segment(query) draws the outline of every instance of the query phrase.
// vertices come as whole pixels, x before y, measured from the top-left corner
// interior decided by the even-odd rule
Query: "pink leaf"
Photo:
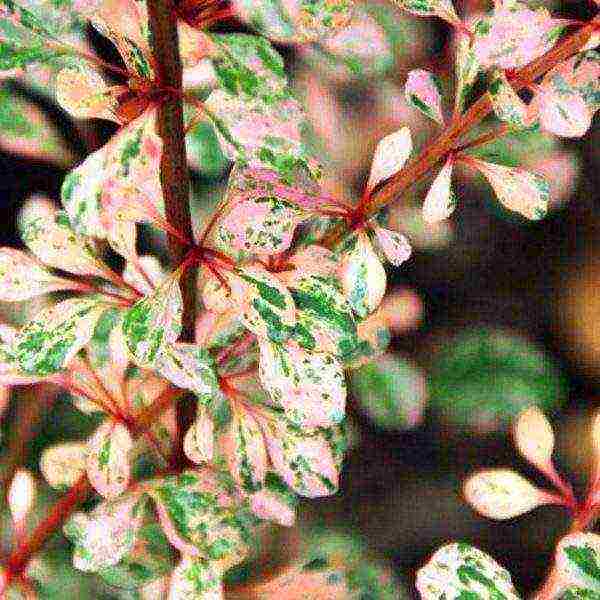
[[[127,428],[122,424],[108,419],[100,426],[89,441],[88,447],[87,468],[89,481],[99,493],[107,498],[115,498],[124,492],[129,484],[131,473],[131,458],[130,453],[133,447],[133,441]]]
[[[428,71],[421,69],[416,69],[409,72],[405,88],[405,96],[408,103],[438,123],[443,124],[444,120],[442,110],[441,95],[439,85],[434,75]]]
[[[374,229],[377,242],[388,261],[393,265],[398,267],[411,257],[412,250],[409,241],[405,236],[394,231],[377,225]]]
[[[547,211],[550,198],[548,184],[543,177],[520,168],[507,167],[483,161],[469,157],[467,163],[475,167],[486,177],[493,188],[499,201],[508,209],[518,213],[531,220],[538,220],[544,217]]]
[[[512,2],[496,8],[492,16],[481,19],[475,26],[475,37],[473,48],[476,58],[485,70],[494,66],[504,69],[513,69],[522,67],[539,57],[552,48],[564,26],[563,22],[552,18],[546,9],[533,10],[528,8],[525,4],[518,2]]]
[[[296,516],[295,511],[278,495],[272,491],[267,489],[263,489],[250,495],[250,506],[252,511],[258,518],[274,522],[286,527],[291,527],[294,525]]]

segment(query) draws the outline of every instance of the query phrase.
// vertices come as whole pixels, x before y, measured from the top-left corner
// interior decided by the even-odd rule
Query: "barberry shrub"
[[[63,495],[35,528],[27,520],[40,496],[31,471],[11,469],[7,494],[13,522],[14,546],[3,567],[2,590],[8,597],[56,597],[58,573],[52,571],[47,541],[60,530],[70,540],[74,568],[97,575],[114,598],[218,599],[238,580],[238,598],[399,598],[404,592],[358,541],[333,532],[303,531],[300,549],[283,570],[253,583],[248,566],[261,561],[255,547],[274,526],[293,527],[299,497],[318,498],[337,493],[347,445],[346,408],[348,386],[365,399],[365,411],[382,427],[413,426],[423,412],[423,376],[414,365],[386,353],[392,333],[405,329],[411,304],[386,295],[388,272],[411,259],[410,226],[392,215],[391,205],[428,173],[434,178],[421,197],[421,228],[447,220],[459,203],[452,184],[456,168],[481,173],[503,209],[526,220],[541,220],[553,206],[549,181],[526,165],[497,163],[485,149],[512,135],[524,144],[541,132],[564,138],[585,136],[600,105],[599,21],[591,7],[589,22],[572,21],[517,0],[497,0],[477,15],[460,16],[450,0],[395,0],[410,18],[442,19],[455,35],[453,81],[443,81],[422,65],[412,64],[404,82],[404,102],[430,119],[437,132],[425,140],[404,124],[378,141],[362,193],[354,200],[332,188],[331,169],[291,83],[280,49],[286,45],[326,77],[368,81],[388,69],[394,41],[369,6],[345,0],[0,0],[0,65],[6,85],[2,89],[2,134],[23,147],[68,164],[68,155],[57,150],[53,131],[17,91],[31,86],[85,127],[86,119],[113,121],[115,133],[65,175],[58,202],[36,195],[23,204],[17,221],[24,248],[0,248],[0,301],[19,304],[10,314],[26,316],[0,327],[0,384],[33,387],[32,401],[46,402],[60,388],[87,420],[86,438],[58,440],[43,449],[36,470]],[[511,469],[476,473],[465,485],[465,497],[483,516],[506,519],[545,504],[563,504],[576,512],[574,530],[557,544],[556,563],[539,597],[600,597],[600,537],[584,531],[598,507],[597,473],[587,500],[580,505],[552,465],[553,433],[541,411],[532,408],[518,418],[515,437],[520,453],[551,480],[557,491],[541,490]],[[438,550],[416,578],[422,598],[500,599],[518,596],[507,572],[484,553],[463,543],[451,543]],[[222,174],[227,186],[214,185],[210,204],[197,203],[189,172]],[[394,408],[399,385],[405,385],[412,405]],[[493,125],[472,135],[488,115]]]

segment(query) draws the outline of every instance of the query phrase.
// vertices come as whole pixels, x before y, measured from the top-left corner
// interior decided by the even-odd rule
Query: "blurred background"
[[[562,140],[541,133],[508,137],[481,148],[478,154],[505,165],[521,164],[548,177],[553,190],[553,209],[544,221],[529,224],[502,209],[482,177],[460,170],[454,182],[459,206],[450,220],[432,227],[422,222],[419,210],[430,180],[414,187],[390,209],[390,221],[411,239],[414,256],[388,278],[393,292],[386,309],[394,322],[390,352],[377,365],[365,366],[351,374],[350,426],[352,439],[340,493],[333,498],[301,504],[302,521],[348,528],[361,535],[372,549],[390,559],[409,596],[414,594],[414,573],[437,547],[450,540],[466,540],[491,554],[510,571],[519,590],[530,592],[540,583],[557,539],[568,528],[568,515],[560,508],[545,507],[508,522],[492,522],[479,517],[460,499],[463,478],[479,467],[514,465],[542,486],[546,483],[515,454],[510,437],[510,420],[524,407],[534,403],[547,411],[557,429],[557,464],[583,494],[588,466],[590,417],[600,404],[597,384],[600,373],[600,163],[598,121],[584,140]],[[353,29],[320,45],[306,47],[278,46],[288,65],[298,97],[305,101],[311,126],[310,140],[325,156],[327,188],[347,199],[359,198],[377,140],[407,123],[411,128],[417,151],[436,133],[436,127],[404,102],[403,87],[408,70],[424,67],[435,72],[450,91],[453,35],[443,21],[406,16],[387,2],[361,3]],[[16,214],[26,198],[37,192],[57,199],[64,174],[111,135],[113,126],[101,121],[75,122],[58,109],[46,92],[21,79],[8,79],[0,87],[0,242],[17,247]],[[14,392],[4,424],[0,461],[7,472],[7,457],[16,451],[35,472],[40,451],[58,439],[83,437],[94,425],[91,417],[77,413],[64,397],[43,402],[24,391]],[[200,217],[223,190],[229,167],[209,127],[199,125],[190,144],[195,213]],[[590,3],[577,1],[538,2],[561,15],[586,20],[591,14]],[[90,29],[88,42],[111,60],[118,60],[111,48]],[[456,3],[462,15],[488,8],[484,1]],[[68,571],[64,575],[79,586],[92,585],[83,574]],[[5,306],[0,308],[3,318],[24,319],[31,306],[16,315]],[[241,23],[229,23],[220,29],[245,31]],[[113,597],[107,592],[89,591],[90,596],[83,597]],[[64,545],[55,540],[56,553],[66,552]],[[46,489],[42,494],[49,501],[57,495]],[[21,447],[19,437],[25,429],[27,443]]]

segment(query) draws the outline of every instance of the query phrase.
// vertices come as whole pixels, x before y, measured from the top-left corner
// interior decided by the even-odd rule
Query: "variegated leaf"
[[[461,114],[473,89],[474,84],[480,70],[480,66],[472,46],[470,37],[459,32],[457,44],[455,64],[456,81],[455,100],[455,108]]]
[[[0,250],[0,301],[11,302],[21,301],[52,292],[63,290],[76,290],[80,287],[77,282],[68,280],[54,275],[33,257],[22,251],[3,246]]]
[[[484,516],[492,519],[501,520],[509,519],[523,514],[543,504],[548,503],[548,499],[543,491],[535,487],[526,479],[515,471],[508,469],[492,469],[479,472],[471,476],[465,483],[464,492],[467,502],[478,512]]]
[[[86,472],[87,450],[87,444],[83,442],[66,442],[46,448],[43,452],[40,459],[40,469],[44,477],[50,486],[55,488],[70,487],[76,483]]]
[[[19,228],[23,241],[36,257],[49,266],[79,275],[105,277],[108,269],[97,257],[88,239],[77,234],[71,227],[67,214],[56,209],[50,201],[37,197],[33,197],[25,204],[19,216]]]
[[[153,79],[152,58],[149,41],[149,30],[146,3],[118,0],[105,0],[93,7],[87,7],[85,13],[97,30],[103,35],[111,40],[118,50],[126,65],[129,72],[145,79]]]
[[[203,348],[195,344],[179,343],[173,343],[165,346],[156,360],[155,368],[160,374],[178,387],[192,391],[206,404],[210,402],[211,397],[219,391],[219,386],[215,370],[214,362],[208,352]]]
[[[88,343],[93,334],[95,324],[106,307],[95,298],[73,298],[61,302],[41,312],[20,331],[13,344],[14,354],[20,367],[25,374],[45,376],[56,373],[67,366],[72,358]]]
[[[182,472],[177,476],[166,476],[153,483],[152,495],[155,500],[159,519],[165,533],[171,543],[181,552],[195,557],[204,556],[231,565],[236,564],[244,558],[248,550],[247,543],[251,538],[255,521],[245,506],[239,503],[239,499],[231,494],[231,485],[208,470]]]
[[[284,345],[276,344],[263,339],[260,343],[260,366],[259,373],[261,383],[270,396],[273,406],[283,409],[288,420],[303,430],[321,427],[326,427],[339,423],[345,418],[346,385],[342,365],[334,355],[323,352],[313,352],[303,349],[294,342],[288,342]]]
[[[565,586],[575,586],[598,593],[600,589],[600,535],[592,533],[573,533],[562,538],[557,547],[556,556],[556,568],[559,581]]]
[[[219,226],[218,235],[222,244],[235,250],[250,252],[260,256],[278,254],[288,249],[291,244],[295,229],[302,218],[299,210],[293,205],[274,196],[248,198],[240,202],[224,217]]]
[[[487,600],[491,598],[502,598],[506,600],[520,600],[511,581],[510,574],[488,555],[474,547],[463,543],[452,543],[442,547],[436,551],[425,566],[418,571],[417,576],[416,586],[423,600],[456,600],[467,597],[473,600]]]
[[[89,514],[77,513],[65,524],[64,533],[75,545],[73,560],[74,567],[82,571],[89,572],[99,571],[104,568],[116,565],[135,545],[138,533],[142,523],[143,511],[139,509],[146,500],[137,493],[126,494],[115,500],[106,500],[100,504]]]
[[[440,87],[435,75],[428,71],[421,69],[416,69],[409,72],[404,90],[407,103],[420,111],[433,120],[441,125],[444,121],[442,110],[442,100]]]
[[[287,265],[292,268],[281,272],[277,275],[290,287],[296,287],[296,285],[301,279],[309,276],[324,277],[329,277],[335,275],[338,265],[336,256],[332,251],[322,246],[314,244],[300,248],[291,255],[287,261]]]
[[[175,342],[181,333],[182,325],[182,313],[183,309],[181,292],[179,284],[179,274],[176,272],[163,282],[152,294],[141,299],[132,308],[127,311],[123,320],[123,331],[128,348],[134,361],[140,367],[152,367],[166,345]]]
[[[535,120],[535,116],[533,111],[529,109],[510,84],[503,70],[499,69],[494,69],[491,74],[488,89],[489,94],[495,114],[500,120],[505,122],[515,129],[523,129],[532,126]]]
[[[340,458],[338,452],[346,445],[340,438],[340,431],[333,428],[309,434],[304,434],[280,419],[271,419],[263,425],[267,441],[269,455],[274,468],[284,481],[288,485],[300,495],[312,498],[330,495],[337,491],[339,478]]]
[[[290,334],[290,328],[294,326],[296,322],[295,305],[289,291],[277,277],[267,271],[263,267],[251,265],[237,268],[229,277],[232,295],[236,302],[241,307],[243,323],[251,332],[260,337],[266,337],[275,341],[284,341]]]
[[[367,188],[371,190],[380,183],[392,176],[402,168],[412,152],[412,139],[409,127],[404,127],[393,133],[387,136],[380,141],[374,153],[369,179],[367,183]]]
[[[564,23],[557,19],[553,19],[547,9],[543,8],[536,10],[531,9],[521,2],[503,3],[494,10],[493,15],[479,19],[474,28],[475,38],[473,44],[473,48],[476,58],[485,70],[495,66],[501,69],[513,69],[522,67],[547,52],[556,42],[564,27]]]
[[[457,15],[453,5],[452,0],[394,0],[394,2],[404,10],[412,14],[423,17],[426,16],[437,16],[445,20],[454,25],[460,25],[461,22]]]
[[[68,67],[61,70],[56,77],[56,98],[58,103],[72,116],[78,119],[101,118],[121,123],[116,114],[118,107],[117,92],[124,92],[126,88],[120,86],[111,89],[100,74],[85,63],[76,67]]]
[[[428,223],[436,223],[448,218],[452,213],[456,207],[456,200],[455,195],[451,187],[451,182],[454,162],[452,158],[448,158],[440,171],[434,180],[426,196],[423,206],[423,219]]]
[[[296,514],[296,507],[298,503],[296,494],[287,485],[280,476],[273,472],[268,472],[265,477],[264,485],[262,489],[254,493],[250,497],[250,506],[253,513],[261,519],[277,523],[286,527],[290,527],[294,525]]]
[[[222,572],[215,562],[210,562],[203,559],[184,556],[174,571],[171,579],[168,600],[224,600],[222,585]]]
[[[475,159],[469,158],[469,162],[485,176],[493,188],[499,201],[508,209],[518,213],[530,220],[539,220],[547,214],[550,197],[550,192],[548,183],[543,177],[520,168],[507,167]]]
[[[231,472],[238,485],[246,492],[251,493],[261,489],[267,472],[268,462],[265,442],[261,428],[250,412],[241,407],[237,407],[232,420],[221,439],[221,443]]]
[[[83,30],[83,22],[74,11],[70,1],[59,4],[46,1],[36,2],[27,1],[19,2],[3,0],[0,6],[0,70],[6,70],[26,68],[33,65],[54,68],[66,62],[75,60],[76,51],[71,50],[71,45],[58,46],[49,42],[63,36],[69,38],[80,36]]]
[[[353,310],[360,318],[364,318],[378,307],[385,293],[387,281],[385,270],[373,248],[371,242],[364,232],[359,232],[356,237],[356,241],[353,246],[342,254],[338,274],[346,298]]]
[[[99,427],[89,441],[87,452],[87,471],[90,482],[99,493],[106,498],[111,499],[121,495],[128,487],[131,475],[132,458],[131,453],[133,446],[133,440],[126,426],[118,422],[108,419]]]
[[[540,125],[543,129],[561,137],[582,137],[591,126],[593,114],[582,96],[575,92],[556,93],[553,89],[542,89],[533,102],[539,112]]]
[[[303,0],[277,0],[273,2],[257,2],[250,0],[233,0],[236,10],[244,20],[264,35],[276,41],[287,44],[306,43],[328,37],[346,25],[351,17],[353,8],[353,3],[346,0],[326,0],[315,5]]]
[[[412,251],[411,245],[405,236],[392,230],[379,226],[375,226],[373,230],[377,244],[385,256],[389,263],[397,267],[402,264],[410,258]]]
[[[61,190],[61,198],[62,204],[68,216],[72,229],[78,234],[101,239],[105,239],[107,232],[101,220],[101,212],[100,201],[105,174],[104,173],[108,147],[105,146],[95,152],[88,155],[82,163],[66,175]]]
[[[356,323],[352,314],[352,309],[342,293],[340,286],[336,279],[313,276],[298,279],[291,291],[297,310],[298,321],[293,332],[293,338],[304,348],[308,350],[330,352],[342,360],[349,360],[357,352],[360,342],[357,336]]]

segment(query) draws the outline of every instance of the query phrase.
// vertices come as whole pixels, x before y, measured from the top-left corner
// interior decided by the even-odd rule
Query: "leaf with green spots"
[[[22,371],[30,375],[47,376],[64,369],[75,356],[89,341],[92,336],[95,324],[105,309],[105,305],[95,298],[71,298],[42,311],[31,321],[23,327],[16,337],[13,344],[14,355]]]
[[[600,592],[600,535],[592,533],[573,533],[562,538],[557,547],[556,556],[556,568],[559,581],[566,587],[574,586],[595,592]]]
[[[519,516],[541,505],[552,503],[552,499],[544,491],[537,488],[525,478],[513,470],[499,468],[479,471],[468,478],[464,486],[464,495],[467,502],[480,514],[490,519],[503,520]]]
[[[518,167],[511,168],[469,157],[468,163],[484,175],[492,187],[500,203],[508,209],[521,215],[530,220],[540,220],[546,215],[550,201],[550,190],[548,182],[541,176]]]
[[[266,473],[262,489],[251,494],[250,499],[250,506],[252,511],[258,518],[269,521],[275,522],[283,526],[290,527],[294,525],[298,500],[296,494],[283,480],[277,473],[270,471]]]
[[[236,11],[242,19],[261,34],[277,42],[287,44],[294,44],[312,42],[328,37],[347,25],[352,15],[353,3],[348,0],[263,0],[259,2],[251,0],[234,0]]]
[[[169,600],[223,600],[222,577],[222,572],[216,563],[199,558],[184,556],[173,572],[170,583]]]
[[[193,391],[204,404],[209,404],[213,396],[219,393],[219,386],[216,374],[214,362],[207,350],[195,344],[179,343],[171,343],[164,347],[156,361],[156,369],[160,374],[178,387]]]
[[[79,275],[86,276],[107,277],[108,268],[99,259],[89,239],[76,233],[71,227],[67,214],[57,209],[50,201],[40,197],[33,197],[23,207],[19,216],[19,230],[24,243],[39,260],[49,266]]]
[[[532,127],[536,119],[535,111],[531,110],[517,94],[508,80],[505,73],[500,69],[494,69],[490,75],[488,87],[488,91],[495,115],[501,120],[505,122],[513,128],[518,129],[526,129]]]
[[[439,83],[434,75],[428,71],[421,69],[416,69],[409,72],[405,86],[405,96],[407,103],[423,113],[430,118],[439,124],[443,124],[444,120],[442,112],[442,101]]]
[[[77,513],[64,525],[64,534],[74,544],[73,563],[76,569],[87,572],[96,572],[116,565],[135,547],[138,535],[143,522],[145,498],[138,492],[126,494],[115,500],[106,500],[99,504],[90,514]]]
[[[158,524],[154,523],[147,523],[138,530],[135,546],[116,565],[98,570],[100,577],[111,587],[120,589],[131,590],[143,587],[154,581],[171,573],[175,565],[175,558],[174,553]]]
[[[176,272],[165,280],[152,294],[141,299],[125,314],[122,327],[127,346],[135,363],[142,367],[152,367],[160,356],[164,347],[170,343],[174,343],[181,334],[183,305],[179,281],[180,272]]]
[[[240,252],[247,252],[260,256],[267,256],[282,253],[290,247],[296,227],[303,218],[300,210],[292,204],[278,198],[274,195],[261,196],[244,193],[230,211],[220,221],[217,233],[221,245]]]
[[[327,496],[335,493],[338,489],[339,473],[345,450],[345,434],[341,425],[308,433],[301,431],[273,412],[271,417],[262,424],[271,461],[275,470],[287,485],[300,495],[311,498]]]
[[[239,497],[234,494],[231,479],[208,470],[185,471],[177,476],[167,476],[154,481],[152,487],[152,496],[155,501],[160,523],[170,543],[186,556],[206,556],[216,560],[227,559],[232,564],[243,559],[253,538],[256,521],[245,504],[241,503]]]
[[[19,3],[12,0],[1,0],[0,5],[0,70],[21,69],[32,65],[59,66],[69,60],[74,60],[76,53],[70,44],[61,43],[61,39],[70,38],[81,35],[84,29],[85,22],[73,9],[71,1],[57,3],[50,0],[36,2],[25,0]]]
[[[228,276],[231,288],[232,297],[241,310],[243,322],[247,329],[259,337],[268,338],[274,341],[284,341],[290,334],[290,328],[294,326],[296,322],[295,307],[291,294],[280,280],[261,266],[253,265],[238,268]]]
[[[304,430],[334,425],[344,420],[346,395],[346,384],[342,365],[334,355],[323,352],[313,352],[303,349],[295,342],[289,341],[284,344],[278,344],[265,340],[260,340],[260,365],[259,372],[261,384],[268,393],[272,406],[283,410],[288,420],[293,424]]]
[[[297,309],[297,323],[292,333],[293,338],[304,348],[308,350],[330,352],[343,361],[351,360],[360,350],[360,341],[357,335],[357,328],[350,306],[342,293],[338,281],[333,277],[307,276],[296,281],[291,291],[293,299]]]
[[[356,242],[350,250],[341,254],[338,275],[341,282],[344,294],[349,304],[358,317],[363,319],[377,308],[381,302],[385,293],[387,281],[386,272],[367,235],[359,231]]]
[[[514,334],[482,328],[466,331],[447,340],[433,356],[429,370],[430,390],[429,406],[442,422],[467,431],[475,430],[483,432],[506,428],[513,418],[531,404],[547,411],[554,409],[565,399],[565,383],[555,362],[534,344]]]
[[[251,412],[242,407],[238,407],[227,429],[221,439],[221,443],[230,471],[238,485],[246,492],[251,493],[261,489],[266,475],[268,464],[267,454],[262,430]]]
[[[565,25],[564,21],[552,18],[548,10],[544,7],[533,11],[524,2],[514,2],[498,4],[492,14],[479,20],[474,27],[473,51],[478,61],[485,70],[495,67],[505,70],[523,67],[552,48]]]
[[[461,543],[450,543],[436,551],[425,566],[418,571],[416,586],[423,600],[459,600],[520,600],[511,582],[510,574],[489,556],[483,552],[467,544]]]
[[[480,65],[473,50],[470,37],[466,35],[459,34],[458,38],[455,61],[456,84],[455,97],[455,106],[457,110],[462,112],[473,90],[475,82],[481,69]]]
[[[266,39],[245,34],[214,34],[209,37],[217,49],[212,56],[212,61],[220,86],[231,95],[259,99],[270,104],[289,95],[287,88],[287,79],[284,68],[283,59]]]
[[[437,16],[456,26],[462,24],[457,15],[453,5],[452,0],[393,0],[399,7],[414,15],[422,17],[431,16]]]
[[[89,155],[80,165],[67,174],[63,182],[61,190],[61,198],[62,204],[68,216],[71,227],[77,234],[103,239],[107,236],[107,231],[101,217],[101,207],[100,203],[105,174],[104,173],[107,157],[107,148],[106,146]]]
[[[427,397],[426,381],[423,372],[413,363],[395,354],[388,353],[350,373],[349,386],[352,395],[359,407],[377,426],[387,430],[401,430],[417,427],[423,418]]]
[[[118,497],[126,490],[130,482],[131,475],[133,440],[126,426],[108,418],[96,431],[88,442],[87,461],[87,468],[88,478],[95,489],[104,497],[109,499]]]

